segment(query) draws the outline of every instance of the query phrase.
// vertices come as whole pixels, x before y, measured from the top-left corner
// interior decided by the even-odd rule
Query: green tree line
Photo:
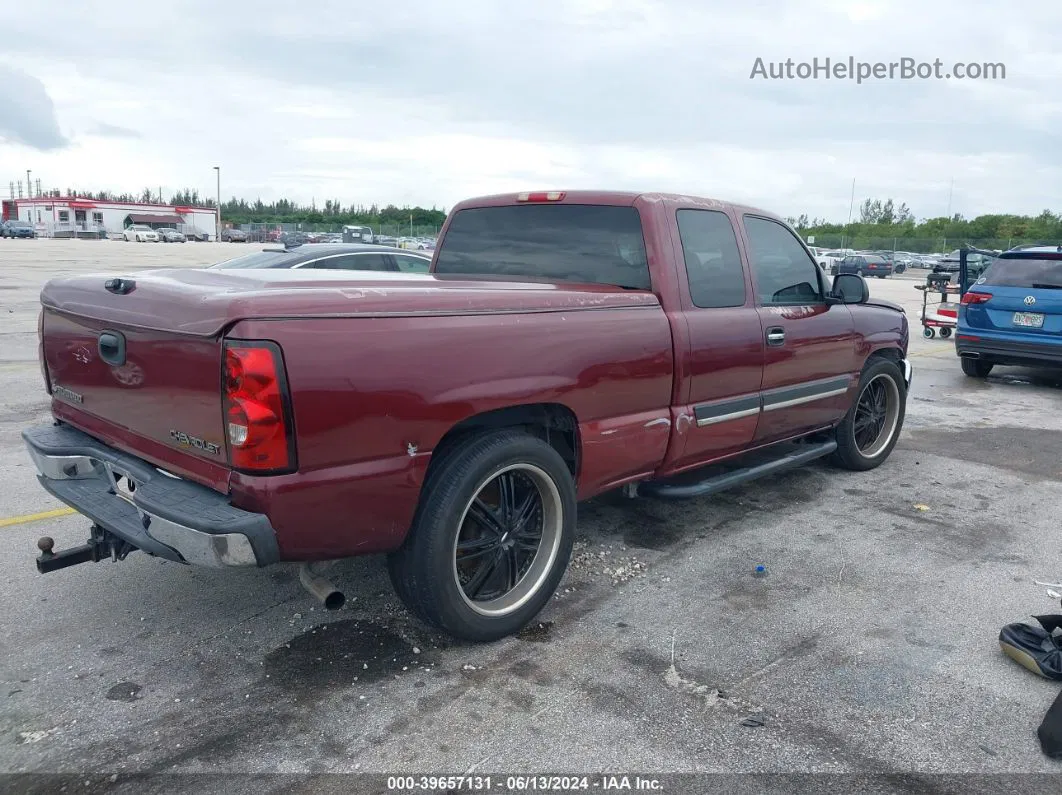
[[[359,224],[380,227],[408,227],[412,215],[412,224],[418,228],[442,226],[447,211],[437,208],[407,207],[352,204],[344,205],[339,199],[328,199],[322,204],[301,205],[286,199],[266,203],[260,200],[250,201],[233,197],[221,205],[221,217],[226,223],[309,224],[326,225]],[[145,188],[138,194],[103,191],[87,191],[67,188],[65,193],[58,190],[49,191],[44,195],[75,197],[99,201],[162,203],[184,206],[216,207],[216,200],[202,195],[196,190],[187,188],[174,192],[165,201],[161,189]]]
[[[837,247],[845,246],[860,249],[894,248],[901,250],[928,253],[967,244],[983,247],[1003,249],[1016,245],[1029,243],[1062,244],[1062,215],[1046,209],[1037,216],[1009,214],[987,214],[968,219],[959,214],[948,217],[927,218],[919,221],[905,203],[869,198],[863,201],[851,223],[836,223],[823,218],[811,219],[805,214],[787,219],[805,239],[814,235],[816,246]]]

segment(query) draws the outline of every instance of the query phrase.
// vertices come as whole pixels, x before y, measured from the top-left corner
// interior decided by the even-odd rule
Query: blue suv
[[[963,371],[969,377],[985,378],[996,364],[1034,367],[1062,367],[1062,246],[1037,246],[1012,250],[1000,254],[964,293],[960,304],[956,334],[956,347]]]

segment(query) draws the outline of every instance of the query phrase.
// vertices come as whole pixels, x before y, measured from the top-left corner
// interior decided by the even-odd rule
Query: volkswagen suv
[[[999,255],[962,297],[958,317],[956,347],[963,371],[970,377],[985,378],[997,364],[1036,367],[1062,367],[1062,246],[1036,246],[1008,251]]]

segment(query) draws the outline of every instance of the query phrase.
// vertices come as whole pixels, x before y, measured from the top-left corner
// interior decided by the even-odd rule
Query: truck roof
[[[738,215],[748,213],[778,220],[783,220],[776,214],[762,209],[723,200],[684,194],[657,192],[641,192],[598,190],[556,190],[548,193],[558,193],[562,197],[547,203],[570,204],[587,204],[629,206],[639,203],[661,203],[671,206],[695,206],[707,209],[725,210],[729,209]],[[476,207],[505,206],[527,203],[517,197],[528,195],[529,191],[488,195],[466,199],[454,206],[453,211]],[[532,191],[531,195],[547,192]]]

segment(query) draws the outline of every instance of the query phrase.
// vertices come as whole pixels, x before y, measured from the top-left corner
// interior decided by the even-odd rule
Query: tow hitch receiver
[[[51,537],[43,536],[36,542],[41,554],[36,558],[36,565],[39,572],[43,574],[87,562],[98,562],[106,558],[116,562],[125,558],[135,547],[97,525],[92,525],[90,539],[84,544],[56,552],[53,551],[55,543]]]

